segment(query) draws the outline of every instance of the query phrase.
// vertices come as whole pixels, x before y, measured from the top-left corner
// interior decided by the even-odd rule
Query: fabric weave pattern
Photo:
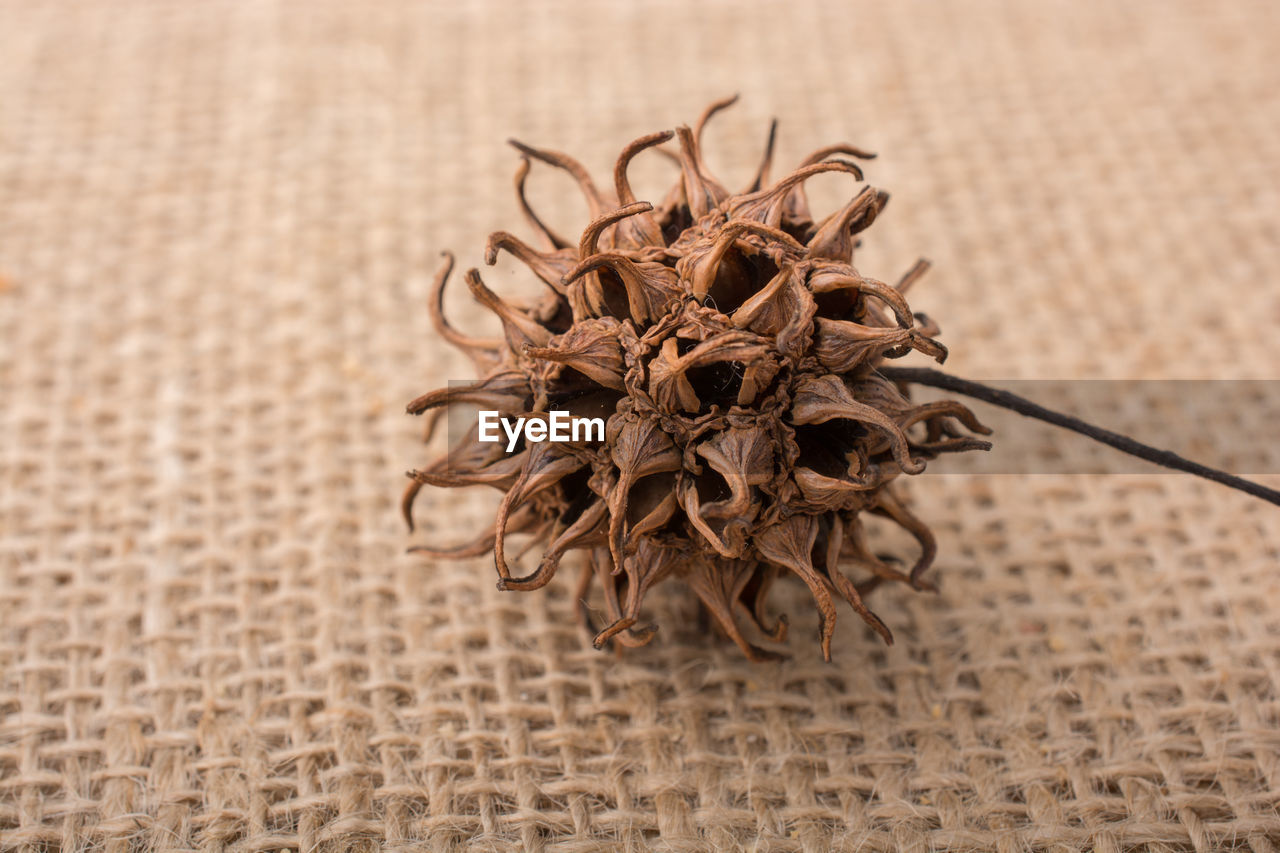
[[[649,599],[662,629],[652,645],[620,656],[596,652],[573,625],[572,572],[538,593],[498,593],[489,560],[438,564],[413,557],[397,508],[404,470],[427,460],[403,403],[471,369],[430,331],[424,297],[442,249],[477,267],[489,231],[520,228],[508,136],[578,155],[602,178],[627,140],[695,118],[708,101],[738,91],[743,100],[708,129],[709,162],[735,188],[750,178],[771,116],[780,118],[779,168],[821,145],[844,140],[879,151],[867,179],[894,196],[857,258],[860,271],[891,281],[922,254],[935,263],[911,300],[941,325],[950,371],[975,378],[1280,378],[1280,97],[1280,10],[1270,3],[957,3],[469,3],[116,0],[104,3],[0,1],[0,850],[48,850],[973,851],[1274,851],[1280,848],[1280,525],[1273,507],[1174,474],[945,476],[945,458],[903,489],[940,538],[936,596],[886,589],[872,600],[898,638],[888,649],[846,612],[827,666],[816,651],[817,618],[801,583],[785,585],[792,662],[752,665],[697,623],[694,597],[669,584]],[[424,490],[418,536],[455,541],[492,518],[492,496]],[[586,215],[565,179],[535,167],[530,194],[569,233]],[[509,294],[540,285],[502,264],[488,277]],[[666,186],[665,163],[639,158],[636,188]],[[448,304],[458,326],[482,322],[459,288]],[[848,188],[813,183],[815,209],[828,209]],[[885,531],[883,551],[913,547]]]

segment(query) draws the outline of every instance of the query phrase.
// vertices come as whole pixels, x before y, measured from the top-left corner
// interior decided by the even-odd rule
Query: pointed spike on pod
[[[899,293],[904,293],[923,277],[932,266],[931,262],[925,258],[919,258],[913,265],[899,280],[895,286]]]
[[[572,268],[575,260],[562,251],[554,254],[546,254],[538,252],[514,235],[504,231],[498,231],[490,234],[487,240],[484,257],[486,265],[492,266],[496,264],[499,251],[506,251],[524,264],[541,280],[555,291],[562,294],[564,289],[561,282],[565,273]]]
[[[690,128],[686,125],[675,129],[680,143],[680,161],[685,198],[692,216],[696,222],[728,198],[728,192],[717,182],[705,173],[702,164],[697,142]]]
[[[585,167],[577,160],[561,152],[534,148],[511,137],[507,142],[525,155],[567,172],[577,183],[587,203],[592,219],[601,216],[606,207],[605,201]]]
[[[780,226],[785,201],[790,193],[814,175],[836,171],[853,174],[858,180],[862,179],[861,170],[854,164],[838,160],[817,163],[803,167],[782,178],[769,188],[733,199],[728,203],[726,212],[731,219],[743,218],[758,221],[775,228]]]
[[[504,328],[508,344],[512,350],[518,352],[523,350],[525,346],[547,346],[552,336],[551,332],[523,311],[509,304],[485,285],[478,269],[473,268],[466,273],[466,282],[475,299],[498,316]]]
[[[703,132],[710,119],[720,112],[737,103],[740,96],[738,92],[730,96],[711,103],[704,111],[695,123],[694,136],[696,143],[701,147]]]
[[[597,253],[599,238],[606,228],[627,218],[652,211],[654,206],[650,203],[641,201],[628,204],[601,216],[592,221],[584,230],[579,246],[579,259],[585,259]]]
[[[669,141],[675,136],[675,130],[665,130],[638,138],[624,148],[616,162],[614,171],[615,189],[620,204],[627,205],[637,201],[628,176],[628,168],[632,159],[642,151]]]
[[[876,159],[877,154],[847,143],[839,143],[823,147],[813,152],[801,162],[800,168],[824,161],[833,156],[842,154],[865,160]]]
[[[569,248],[570,244],[551,229],[536,213],[529,204],[525,190],[528,175],[531,170],[531,158],[527,155],[521,154],[514,181],[518,204],[526,220],[535,231],[540,235],[547,248],[552,251]]]
[[[837,260],[847,263],[851,262],[854,245],[854,226],[867,218],[874,219],[876,194],[873,188],[865,187],[848,204],[821,224],[807,245],[809,257]]]
[[[774,117],[771,122],[762,158],[752,182],[743,193],[752,193],[758,191],[767,182],[773,159],[779,121]]]
[[[753,543],[762,557],[797,574],[809,588],[821,615],[821,644],[824,661],[831,662],[831,644],[837,617],[836,609],[827,584],[813,566],[811,557],[818,533],[817,517],[805,515],[794,515],[757,533]]]

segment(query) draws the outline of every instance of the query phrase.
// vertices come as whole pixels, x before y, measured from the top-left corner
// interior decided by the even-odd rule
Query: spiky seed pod
[[[851,264],[857,236],[883,211],[887,195],[865,186],[842,209],[814,223],[802,187],[814,175],[833,171],[863,180],[857,160],[873,156],[846,144],[820,149],[793,171],[767,187],[773,129],[754,184],[735,196],[712,177],[700,154],[700,137],[708,118],[735,99],[709,106],[696,125],[644,136],[625,147],[616,163],[612,194],[597,187],[581,164],[566,155],[512,142],[522,155],[515,182],[519,204],[545,248],[537,250],[506,231],[490,235],[485,258],[491,265],[502,250],[524,262],[545,285],[543,297],[530,307],[511,304],[492,293],[474,268],[464,278],[474,297],[500,318],[502,340],[473,340],[447,324],[441,298],[454,261],[449,254],[436,278],[431,310],[439,334],[470,356],[483,376],[471,385],[434,390],[408,404],[413,415],[460,404],[498,411],[503,417],[545,419],[553,410],[608,419],[604,441],[526,442],[508,454],[503,443],[480,442],[475,427],[445,456],[414,472],[403,502],[407,521],[420,486],[490,485],[505,493],[494,525],[473,541],[449,548],[418,547],[438,557],[466,557],[493,550],[501,590],[533,590],[549,582],[569,550],[586,550],[577,598],[584,601],[593,578],[601,584],[608,622],[595,635],[595,644],[645,645],[657,627],[640,623],[644,596],[658,582],[677,577],[694,591],[724,633],[752,660],[777,656],[749,642],[740,627],[740,615],[774,641],[784,638],[788,622],[768,616],[767,597],[779,574],[794,573],[808,586],[821,614],[821,651],[827,660],[840,598],[888,642],[891,630],[862,601],[867,592],[887,579],[928,590],[924,574],[935,555],[935,539],[890,485],[900,473],[916,474],[936,455],[990,446],[960,431],[989,432],[956,401],[914,405],[876,366],[916,349],[942,362],[946,353],[931,322],[910,310],[903,292],[927,267],[922,260],[894,287],[861,275]],[[548,229],[525,200],[524,182],[533,159],[564,170],[578,182],[593,216],[575,247]],[[675,137],[680,180],[659,206],[636,199],[627,178],[632,157]],[[861,514],[881,515],[904,528],[919,542],[920,554],[908,572],[893,567],[869,548]],[[535,570],[521,575],[506,552],[506,538],[516,532],[532,534],[546,548]]]

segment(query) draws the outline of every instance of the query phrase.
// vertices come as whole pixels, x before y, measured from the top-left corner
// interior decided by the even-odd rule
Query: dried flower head
[[[450,255],[436,278],[432,314],[440,335],[470,355],[482,374],[476,383],[429,392],[407,406],[414,415],[455,405],[479,406],[513,418],[547,419],[552,411],[607,419],[604,441],[522,441],[508,454],[505,444],[479,441],[478,424],[445,456],[411,476],[403,507],[407,519],[420,486],[491,485],[504,493],[494,526],[476,540],[453,548],[419,548],[435,555],[461,557],[493,551],[501,589],[530,590],[546,585],[569,550],[587,551],[577,596],[583,601],[593,578],[601,584],[608,622],[595,636],[595,644],[643,645],[657,627],[640,623],[645,593],[660,581],[678,577],[694,591],[719,626],[752,660],[774,656],[744,636],[740,616],[774,641],[784,638],[787,622],[768,616],[767,595],[780,573],[794,573],[808,586],[821,614],[821,651],[827,660],[840,598],[888,642],[891,631],[862,601],[882,581],[901,581],[921,590],[937,548],[928,527],[906,507],[892,482],[900,473],[917,474],[938,454],[990,446],[964,432],[988,433],[965,406],[951,401],[916,404],[876,369],[885,361],[917,350],[942,362],[946,354],[932,322],[909,308],[903,293],[928,266],[921,261],[894,287],[862,275],[851,265],[857,238],[884,209],[887,195],[866,185],[842,208],[816,223],[810,216],[803,185],[813,175],[835,171],[863,181],[857,160],[873,156],[846,144],[819,149],[779,181],[768,183],[773,131],[755,181],[741,194],[732,194],[710,175],[699,148],[705,122],[734,98],[709,107],[695,126],[643,136],[624,148],[614,168],[613,194],[598,188],[581,164],[566,155],[512,142],[522,155],[515,184],[521,208],[546,247],[539,251],[506,231],[490,235],[485,261],[509,251],[546,285],[542,298],[529,306],[514,305],[490,291],[475,268],[464,275],[473,296],[501,319],[502,340],[475,340],[457,331],[442,317],[442,293],[454,261]],[[564,170],[577,181],[594,217],[574,246],[545,226],[525,200],[524,183],[533,159]],[[676,138],[680,179],[659,206],[635,199],[627,167],[637,154]],[[863,513],[886,517],[917,539],[921,554],[906,572],[874,553],[868,545]],[[505,545],[509,534],[530,533],[546,550],[531,574],[514,572]]]

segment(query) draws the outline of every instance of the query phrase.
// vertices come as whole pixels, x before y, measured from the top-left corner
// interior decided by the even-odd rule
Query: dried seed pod
[[[409,404],[414,415],[455,404],[481,405],[508,418],[548,418],[556,410],[607,418],[602,440],[523,442],[507,454],[501,444],[481,443],[474,428],[445,456],[411,476],[403,507],[407,520],[420,486],[488,485],[505,492],[495,524],[471,542],[432,552],[462,557],[493,549],[501,589],[531,589],[548,583],[569,550],[585,550],[580,591],[600,583],[608,622],[596,629],[595,644],[642,645],[657,627],[641,624],[644,595],[655,584],[674,577],[687,583],[722,630],[753,660],[776,656],[748,641],[743,620],[767,638],[782,639],[787,621],[768,616],[767,596],[778,574],[793,572],[808,586],[821,614],[821,649],[827,660],[840,599],[889,642],[890,628],[863,603],[863,595],[886,579],[930,589],[924,575],[936,551],[933,536],[895,492],[898,474],[916,474],[938,454],[989,447],[968,434],[989,432],[958,402],[915,404],[877,371],[884,361],[917,350],[941,362],[946,354],[932,322],[910,310],[902,291],[924,271],[919,263],[896,288],[860,274],[851,263],[857,235],[877,218],[888,196],[864,186],[844,208],[815,224],[802,185],[812,175],[834,171],[861,182],[862,170],[844,157],[871,157],[848,144],[821,149],[773,185],[765,186],[774,134],[752,187],[735,196],[712,177],[702,158],[699,137],[708,117],[733,101],[714,103],[695,126],[643,136],[623,149],[614,173],[616,198],[598,187],[579,163],[565,155],[514,143],[523,156],[515,179],[521,207],[547,249],[540,252],[504,231],[491,236],[485,258],[492,264],[499,249],[517,256],[544,284],[542,301],[529,308],[509,304],[486,287],[477,269],[464,276],[474,296],[502,321],[502,340],[470,339],[447,324],[439,306],[453,258],[438,273],[431,312],[441,336],[470,355],[485,374],[471,386],[434,391]],[[544,226],[523,195],[531,158],[564,170],[578,181],[594,217],[575,248]],[[636,200],[626,174],[632,157],[675,138],[680,180],[659,206]],[[921,545],[911,570],[899,571],[871,552],[860,514],[874,513],[906,529]],[[532,534],[545,550],[536,569],[520,577],[504,544],[514,533]]]

